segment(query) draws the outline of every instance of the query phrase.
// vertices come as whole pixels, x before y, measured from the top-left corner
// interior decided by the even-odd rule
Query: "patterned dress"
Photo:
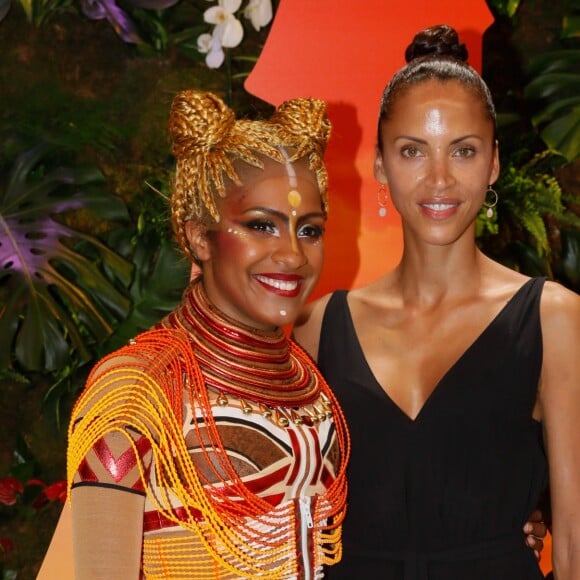
[[[251,365],[245,364],[238,353],[213,340],[226,334],[225,325],[239,334],[229,344],[241,347],[240,328],[222,315],[210,310],[199,291],[201,285],[193,284],[180,306],[158,326],[102,362],[93,372],[72,417],[69,451],[69,477],[72,488],[85,485],[109,486],[144,495],[142,573],[145,578],[282,578],[322,578],[324,567],[341,559],[341,527],[345,506],[345,464],[348,453],[348,438],[342,415],[323,381],[299,347],[281,335],[256,337],[254,330],[242,329],[257,341],[250,350]],[[262,388],[248,387],[248,378],[238,381],[245,371],[259,374],[262,369],[269,375]],[[224,362],[224,350],[231,361]]]

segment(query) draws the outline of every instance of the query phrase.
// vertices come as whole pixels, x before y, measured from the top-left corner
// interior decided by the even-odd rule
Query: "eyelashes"
[[[427,157],[427,155],[421,148],[414,145],[405,145],[400,148],[400,153],[403,158],[413,159]],[[473,157],[476,153],[476,148],[470,145],[464,145],[459,147],[458,147],[451,152],[451,157],[468,158]]]
[[[252,232],[267,235],[274,235],[276,236],[280,234],[280,228],[273,220],[265,219],[254,219],[241,222],[242,227]],[[325,229],[323,226],[311,223],[307,223],[299,226],[297,230],[297,237],[302,238],[319,239],[324,235]]]

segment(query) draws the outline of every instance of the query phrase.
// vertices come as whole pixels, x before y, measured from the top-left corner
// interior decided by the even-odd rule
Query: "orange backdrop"
[[[411,3],[387,0],[363,0],[356,2],[329,0],[281,0],[265,46],[245,86],[249,92],[276,106],[287,98],[313,96],[327,100],[334,129],[327,155],[330,177],[330,214],[328,226],[326,266],[316,296],[339,287],[349,288],[372,280],[399,262],[402,244],[399,220],[391,206],[385,219],[378,216],[377,194],[378,186],[372,175],[378,105],[384,86],[390,77],[404,62],[404,50],[416,32],[425,27],[445,22],[454,26],[468,47],[471,63],[478,69],[481,64],[481,39],[483,31],[492,23],[492,17],[484,0],[416,0]]]
[[[401,254],[402,239],[399,219],[391,205],[385,218],[378,217],[377,191],[378,185],[372,176],[378,106],[382,91],[389,78],[404,62],[404,51],[416,32],[428,26],[444,23],[454,26],[468,47],[471,65],[481,71],[483,32],[494,22],[485,0],[417,0],[409,3],[398,0],[363,0],[347,2],[343,0],[281,0],[266,43],[257,63],[244,85],[249,92],[276,106],[288,98],[313,96],[326,100],[333,125],[333,133],[326,156],[330,178],[330,213],[326,240],[327,256],[324,272],[314,298],[337,288],[350,288],[369,282],[397,264]],[[549,540],[541,561],[544,571],[549,570],[550,546]]]

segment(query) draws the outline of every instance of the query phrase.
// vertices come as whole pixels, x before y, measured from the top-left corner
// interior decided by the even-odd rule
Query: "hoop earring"
[[[388,196],[387,189],[385,184],[380,184],[377,194],[377,200],[379,207],[378,212],[379,216],[383,218],[387,215],[387,208]]]
[[[496,191],[489,184],[486,194],[491,192],[495,197],[494,201],[492,203],[488,203],[484,202],[483,206],[487,208],[486,212],[486,216],[490,219],[494,216],[494,209],[499,201],[499,197]]]

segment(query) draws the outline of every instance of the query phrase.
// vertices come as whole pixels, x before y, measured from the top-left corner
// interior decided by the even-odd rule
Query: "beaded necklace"
[[[207,385],[221,394],[227,394],[270,406],[285,407],[305,406],[315,401],[320,396],[320,387],[317,375],[312,372],[313,363],[305,360],[304,353],[297,354],[296,344],[288,340],[281,329],[266,331],[253,328],[232,319],[209,302],[200,279],[196,279],[189,287],[180,306],[161,322],[161,326],[185,329],[190,337]]]
[[[174,316],[167,317],[162,325],[172,326],[143,333],[128,345],[103,360],[103,371],[93,371],[85,390],[75,405],[69,430],[68,477],[70,486],[80,463],[96,442],[109,433],[123,433],[130,428],[146,437],[152,449],[159,493],[151,494],[148,485],[147,469],[137,451],[135,456],[148,498],[162,517],[193,533],[196,540],[178,537],[144,538],[143,569],[146,577],[158,577],[152,570],[164,569],[162,577],[174,577],[186,564],[184,558],[196,548],[194,579],[209,579],[225,571],[235,577],[281,579],[302,577],[297,530],[300,525],[299,497],[274,507],[247,488],[228,459],[212,413],[213,402],[206,384],[206,370],[224,363],[223,357],[210,364],[210,350],[206,348],[204,367],[196,349],[204,340],[192,341],[192,320],[184,316],[183,312],[203,312],[208,307],[190,311],[191,305],[200,296],[198,283],[194,283]],[[269,363],[274,371],[279,359],[284,366],[275,389],[269,390],[264,379],[249,387],[238,378],[228,375],[216,386],[232,395],[256,396],[270,404],[285,405],[309,402],[324,394],[333,420],[340,451],[340,463],[335,477],[324,493],[312,497],[309,546],[314,546],[312,567],[334,564],[342,558],[341,529],[346,507],[346,469],[350,445],[345,420],[336,400],[312,361],[294,342],[277,333],[267,336],[248,329],[241,329],[254,337],[251,343],[260,347],[258,359],[266,369]],[[196,429],[205,427],[208,440],[200,442],[208,464],[217,459],[216,469],[230,493],[225,495],[223,488],[205,485],[191,457],[183,436],[183,396],[201,410],[202,418],[194,419]],[[207,336],[208,329],[224,323],[223,314],[214,325],[208,324],[215,311],[205,311],[204,323],[196,325]],[[226,319],[232,337],[240,326]],[[300,388],[295,388],[286,375],[298,377]],[[176,516],[174,502],[182,506],[185,515]],[[195,541],[202,544],[204,552],[197,552]],[[253,368],[249,363],[244,371],[248,372]]]

